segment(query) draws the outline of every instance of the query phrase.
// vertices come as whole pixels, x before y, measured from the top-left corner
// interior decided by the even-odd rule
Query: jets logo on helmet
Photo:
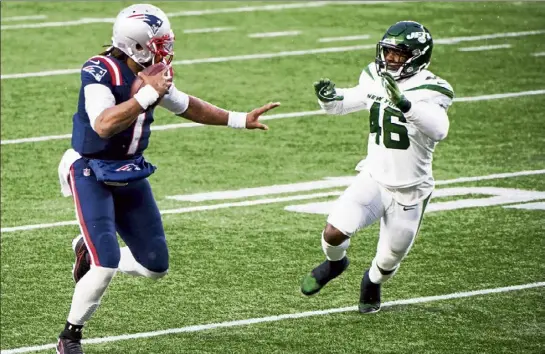
[[[412,32],[407,35],[406,38],[410,40],[411,39],[417,39],[420,43],[424,43],[428,40],[431,39],[431,35],[429,33],[425,32]]]
[[[155,35],[156,35],[163,23],[161,19],[156,16],[148,14],[135,14],[128,17],[131,18],[136,19],[140,19],[144,22],[149,25],[154,36]]]

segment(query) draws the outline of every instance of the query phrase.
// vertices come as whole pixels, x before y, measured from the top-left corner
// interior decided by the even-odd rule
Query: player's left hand
[[[248,113],[246,117],[246,129],[256,129],[269,130],[268,126],[261,123],[258,120],[261,115],[279,106],[280,104],[278,101],[273,103],[269,103],[261,107],[255,109]]]
[[[411,102],[408,100],[406,98],[393,77],[389,72],[382,73],[383,80],[383,84],[388,94],[390,100],[404,113],[408,112],[411,107]]]

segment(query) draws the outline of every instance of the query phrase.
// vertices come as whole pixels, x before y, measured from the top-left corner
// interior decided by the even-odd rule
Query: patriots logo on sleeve
[[[149,25],[154,36],[158,31],[161,26],[162,26],[163,22],[161,19],[156,16],[149,14],[135,14],[130,16],[129,17],[129,18],[140,19],[144,22]]]
[[[86,72],[90,74],[94,77],[97,82],[100,82],[107,72],[107,70],[100,67],[101,66],[95,65],[90,65],[83,68],[82,71]]]

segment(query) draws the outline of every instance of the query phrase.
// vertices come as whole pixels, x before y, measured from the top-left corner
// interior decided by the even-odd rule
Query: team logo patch
[[[95,65],[90,65],[83,68],[82,71],[86,72],[90,74],[94,77],[97,82],[100,82],[107,72],[107,70],[100,67],[101,66]]]
[[[127,172],[132,171],[140,171],[141,169],[140,167],[132,163],[130,163],[125,165],[124,165],[115,170],[116,172],[125,171]]]
[[[162,26],[163,22],[161,19],[156,16],[148,14],[135,14],[128,17],[129,18],[140,19],[144,22],[149,25],[154,36],[158,31],[161,26]]]

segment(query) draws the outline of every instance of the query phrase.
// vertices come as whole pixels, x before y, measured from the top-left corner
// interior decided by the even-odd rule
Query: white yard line
[[[537,53],[532,53],[532,56],[538,57],[543,56],[545,56],[545,52],[535,52]]]
[[[279,57],[300,56],[304,55],[328,53],[343,52],[369,49],[377,47],[374,45],[355,45],[353,46],[338,47],[316,48],[307,50],[285,51],[270,53],[264,53],[244,55],[239,55],[223,57],[214,57],[198,59],[194,59],[173,61],[171,65],[187,65],[209,63],[213,63],[248,60],[261,59],[266,59]],[[0,80],[9,79],[13,79],[37,77],[55,76],[60,75],[77,74],[81,72],[81,69],[62,69],[60,70],[56,70],[37,72],[13,74],[5,74],[0,76]]]
[[[347,41],[360,40],[369,39],[371,35],[364,34],[366,35],[355,35],[339,37],[326,37],[318,39],[318,42],[328,42],[343,41]]]
[[[342,193],[338,191],[329,192],[290,196],[286,197],[262,199],[238,202],[196,206],[162,210],[159,212],[163,215],[170,214],[178,214],[214,210],[237,207],[260,205],[278,203],[290,201],[314,199],[319,198],[333,196],[337,196]],[[38,224],[1,228],[0,232],[5,233],[57,227],[66,226],[77,225],[77,221],[65,221],[61,222]]]
[[[154,337],[166,335],[185,333],[197,332],[222,328],[227,328],[245,326],[262,323],[278,322],[279,321],[304,318],[348,312],[354,312],[358,310],[358,306],[350,306],[348,307],[336,308],[278,315],[222,322],[188,326],[178,328],[113,336],[85,339],[81,342],[84,344],[98,344]],[[411,305],[479,296],[531,289],[537,288],[545,286],[545,282],[535,282],[526,284],[453,293],[448,294],[413,298],[389,301],[382,304],[382,308],[387,308],[397,306]],[[54,349],[56,344],[52,343],[47,345],[30,346],[13,349],[2,350],[0,354],[13,354],[26,353]]]
[[[261,187],[247,188],[232,190],[216,191],[200,193],[166,196],[167,199],[190,202],[199,202],[217,200],[239,199],[253,197],[289,193],[305,192],[340,187],[345,187],[351,184],[356,176],[343,176],[341,177],[326,177],[322,180],[285,184],[265,186]],[[545,174],[545,170],[531,170],[529,171],[522,171],[481,176],[465,177],[447,180],[436,181],[436,185],[443,185],[486,180],[508,178],[541,174]],[[438,195],[437,191],[434,196]]]
[[[235,27],[214,27],[212,28],[203,28],[191,29],[187,29],[183,30],[183,33],[186,34],[207,33],[213,33],[218,32],[231,31],[235,29]]]
[[[17,21],[34,20],[42,20],[47,18],[47,16],[45,15],[30,15],[28,16],[19,16],[5,17],[1,18],[1,22]]]
[[[250,6],[230,8],[226,8],[202,10],[194,10],[166,13],[169,18],[192,16],[197,16],[219,14],[248,12],[269,11],[275,11],[306,8],[329,6],[331,4],[328,2],[313,1],[315,2],[305,2],[284,4],[280,4],[260,6]],[[116,18],[80,18],[80,19],[69,21],[48,22],[1,26],[1,30],[27,29],[34,28],[57,27],[75,26],[96,23],[113,23]]]
[[[208,63],[213,63],[235,61],[262,59],[281,57],[297,56],[315,54],[355,51],[376,48],[376,44],[370,44],[366,45],[359,45],[339,47],[316,48],[307,50],[287,51],[272,53],[264,53],[245,55],[241,55],[222,57],[216,57],[173,61],[173,65],[186,65]],[[445,44],[449,45],[458,43],[462,41],[476,41],[491,38],[515,37],[540,34],[545,33],[545,30],[537,31],[515,32],[503,33],[499,33],[492,35],[486,35],[467,37],[457,37],[438,39],[434,42],[437,44]],[[37,72],[8,74],[0,75],[0,80],[9,79],[14,79],[36,77],[41,77],[74,74],[80,73],[81,69],[70,69],[52,70]]]
[[[492,45],[480,46],[468,47],[458,48],[458,51],[465,52],[485,51],[499,49],[511,48],[511,44],[499,44],[497,45]]]
[[[279,4],[260,6],[250,6],[202,10],[193,10],[167,13],[168,18],[209,15],[233,13],[255,12],[266,11],[278,11],[294,9],[310,8],[314,8],[332,5],[364,5],[392,3],[397,1],[386,1],[382,2],[378,1],[311,1],[307,2],[302,2]],[[116,18],[80,18],[80,19],[69,21],[48,22],[1,26],[0,30],[30,29],[31,28],[57,27],[76,26],[97,23],[113,23]],[[38,16],[19,16],[21,20],[42,19],[48,18],[44,15]],[[2,22],[6,20],[10,18],[4,18]]]
[[[279,32],[271,32],[257,33],[253,33],[246,35],[250,38],[270,38],[274,37],[293,36],[300,35],[302,31],[281,31]]]
[[[248,200],[240,202],[223,203],[212,205],[204,205],[171,209],[161,210],[160,214],[175,214],[222,209],[229,208],[278,203],[289,201],[313,199],[341,195],[341,191],[328,192],[300,195],[253,200]],[[510,173],[497,174],[471,177],[464,177],[450,180],[436,181],[436,185],[443,185],[455,183],[495,179],[506,178],[529,175],[541,174],[545,174],[545,170],[531,170],[529,171],[521,171]],[[5,233],[66,226],[77,225],[77,221],[64,221],[58,222],[17,226],[1,228],[0,232]],[[350,184],[350,176],[331,178],[331,180],[343,181],[335,184],[340,186]],[[246,195],[252,197],[251,193]],[[235,195],[236,191],[231,191]]]
[[[489,39],[506,38],[519,37],[524,36],[544,34],[545,30],[535,30],[531,31],[516,32],[498,33],[485,35],[471,36],[458,37],[446,38],[441,38],[434,40],[434,44],[457,44],[461,42],[485,40]]]
[[[512,98],[526,96],[545,94],[545,90],[533,90],[531,91],[526,91],[510,93],[485,95],[468,97],[463,97],[455,98],[453,102],[462,102],[483,101],[497,99]],[[56,140],[67,139],[71,138],[71,134],[63,134],[61,135],[55,135],[35,137],[1,140],[0,143],[2,145],[28,143]],[[288,118],[307,117],[309,116],[324,115],[326,111],[320,110],[315,110],[313,111],[308,111],[285,113],[276,114],[263,116],[260,120],[268,120]],[[151,127],[152,131],[159,131],[186,128],[200,127],[204,125],[197,123],[175,123],[177,124],[157,125]]]

